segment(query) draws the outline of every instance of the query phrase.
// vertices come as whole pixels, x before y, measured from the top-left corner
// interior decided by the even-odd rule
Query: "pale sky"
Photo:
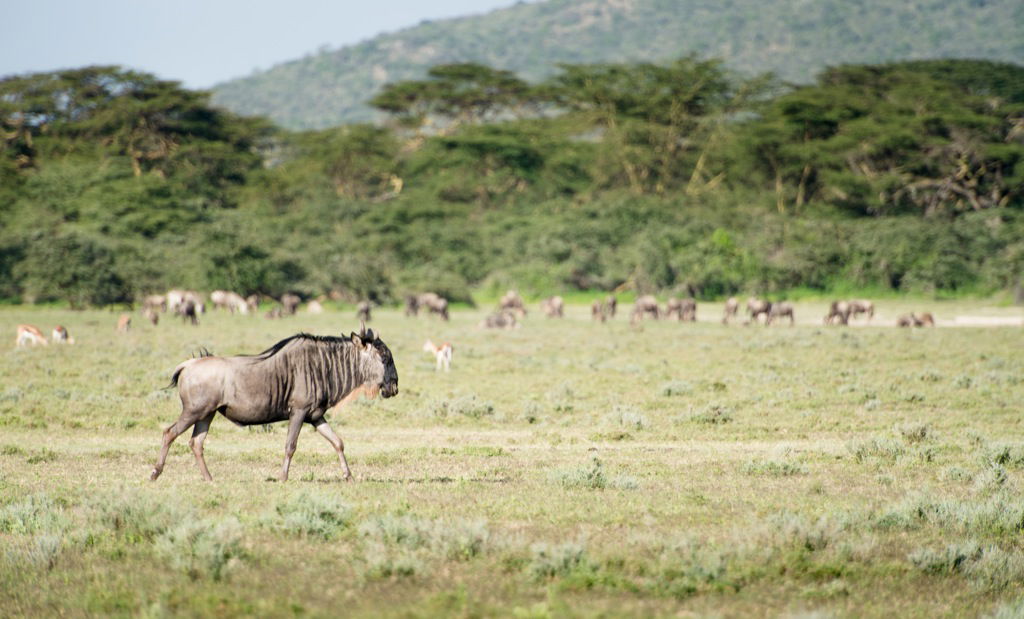
[[[151,73],[161,78],[181,81],[187,88],[203,88],[315,52],[323,46],[333,49],[430,20],[484,13],[515,4],[515,0],[71,0],[11,0],[0,2],[3,26],[0,36],[0,76],[96,65],[118,65]]]

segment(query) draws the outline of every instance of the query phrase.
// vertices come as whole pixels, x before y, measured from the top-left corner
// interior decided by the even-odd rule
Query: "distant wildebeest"
[[[430,313],[437,314],[445,321],[449,321],[448,304],[448,300],[433,292],[427,292],[418,295],[406,297],[406,305],[405,312],[406,316],[417,316],[420,309],[424,309]]]
[[[159,313],[154,309],[150,307],[144,307],[142,310],[143,316],[148,320],[155,326],[159,323]]]
[[[301,298],[297,295],[291,293],[287,293],[282,296],[280,301],[283,313],[290,316],[295,314],[299,305],[301,302]]]
[[[163,295],[147,295],[143,300],[142,305],[143,311],[147,310],[151,310],[154,312],[162,312],[167,311],[167,298]]]
[[[852,300],[848,302],[852,318],[857,318],[862,314],[866,314],[868,323],[874,317],[874,303],[869,300]]]
[[[480,328],[497,329],[511,329],[519,327],[515,314],[508,312],[500,311],[488,316],[478,324]]]
[[[250,312],[255,313],[259,309],[260,297],[258,294],[253,294],[245,298],[246,304]]]
[[[315,299],[309,302],[306,309],[307,313],[315,315],[323,314],[323,307],[319,300]]]
[[[636,299],[630,318],[631,324],[635,324],[648,316],[656,320],[660,318],[661,312],[657,301],[655,297],[651,295],[644,295]]]
[[[564,299],[560,296],[554,296],[541,301],[541,311],[549,318],[560,318],[564,317]]]
[[[67,344],[74,344],[74,338],[70,336],[68,331],[63,325],[56,325],[51,334],[51,338],[53,342],[58,344],[62,343]]]
[[[284,310],[280,305],[276,305],[265,313],[265,318],[270,319],[281,319],[284,315]]]
[[[829,312],[824,319],[824,325],[838,324],[841,325],[848,325],[851,311],[850,303],[842,300],[831,301]]]
[[[118,319],[116,328],[117,332],[121,333],[125,333],[129,332],[131,325],[131,316],[128,314],[121,314]]]
[[[205,314],[205,302],[202,296],[198,292],[190,290],[175,290],[168,291],[166,298],[166,306],[168,311],[182,315],[182,308],[186,302],[190,301],[193,306],[193,312],[197,315]]]
[[[609,295],[605,300],[604,304],[607,317],[612,319],[615,318],[617,310],[617,298],[613,295]]]
[[[790,321],[790,327],[795,324],[794,308],[792,304],[785,301],[771,303],[766,322],[766,326],[772,324],[775,320],[788,317]]]
[[[929,326],[934,327],[935,323],[933,315],[927,311],[920,314],[912,313],[899,316],[896,323],[898,327],[918,327]]]
[[[359,334],[353,333],[348,337],[327,337],[299,334],[282,340],[258,355],[227,357],[204,356],[186,361],[175,367],[170,385],[177,386],[182,404],[180,418],[163,431],[161,452],[149,479],[156,480],[162,472],[171,443],[189,428],[195,426],[189,443],[202,476],[207,480],[212,480],[203,456],[203,444],[214,416],[218,412],[239,425],[260,425],[283,421],[289,421],[281,480],[286,481],[302,424],[309,423],[330,443],[337,453],[346,480],[352,480],[342,441],[329,426],[324,416],[327,410],[361,395],[391,397],[398,393],[398,376],[390,350],[374,332],[363,328]]]
[[[601,322],[605,322],[607,318],[606,307],[604,303],[600,300],[595,299],[592,303],[591,308],[591,314],[592,320],[596,320]]]
[[[450,371],[450,366],[453,355],[453,348],[451,344],[447,342],[442,343],[436,346],[431,340],[427,340],[423,347],[424,351],[434,354],[436,361],[436,371],[444,370],[445,371]]]
[[[696,303],[695,299],[689,298],[684,299],[670,298],[666,303],[665,318],[676,315],[678,321],[685,321],[696,322]]]
[[[499,311],[516,314],[518,318],[522,318],[526,316],[527,312],[525,305],[520,295],[515,290],[510,290],[499,300]]]
[[[250,308],[244,297],[234,292],[221,290],[215,290],[210,295],[210,299],[216,309],[226,309],[233,314],[237,312],[244,315],[249,313]]]
[[[21,324],[17,326],[15,343],[16,347],[22,347],[30,345],[34,346],[38,345],[47,346],[48,342],[41,331],[36,327],[32,325]]]
[[[356,305],[356,315],[357,319],[367,322],[371,322],[371,314],[372,306],[369,301],[362,301]]]
[[[764,315],[767,324],[767,322],[771,308],[771,302],[754,297],[748,298],[747,307],[747,311],[752,322],[757,323],[760,316]]]
[[[192,299],[186,299],[178,306],[176,312],[182,319],[190,322],[194,326],[199,324],[198,317],[198,307]]]
[[[735,297],[730,297],[725,303],[723,316],[722,320],[722,324],[728,324],[729,319],[737,317],[739,306],[739,300]]]

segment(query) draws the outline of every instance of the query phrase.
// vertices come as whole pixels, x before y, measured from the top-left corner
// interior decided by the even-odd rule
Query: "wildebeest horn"
[[[360,330],[360,336],[362,337],[366,335],[366,328],[364,320],[360,320],[361,329]]]

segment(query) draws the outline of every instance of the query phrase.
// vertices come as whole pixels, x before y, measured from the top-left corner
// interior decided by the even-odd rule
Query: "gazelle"
[[[48,342],[41,331],[36,326],[23,324],[17,326],[16,347],[22,347],[30,345],[40,345],[47,346]]]
[[[451,344],[447,342],[442,343],[440,346],[436,345],[428,339],[423,346],[423,350],[434,354],[436,359],[436,371],[440,371],[442,368],[446,371],[450,371],[450,365],[453,354],[453,348]]]

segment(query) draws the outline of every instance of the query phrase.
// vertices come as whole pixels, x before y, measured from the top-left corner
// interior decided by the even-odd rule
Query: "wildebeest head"
[[[398,376],[391,351],[372,329],[367,329],[363,324],[360,333],[352,333],[350,337],[351,341],[360,351],[360,358],[364,376],[370,377],[367,382],[377,385],[383,398],[390,398],[398,393]]]

